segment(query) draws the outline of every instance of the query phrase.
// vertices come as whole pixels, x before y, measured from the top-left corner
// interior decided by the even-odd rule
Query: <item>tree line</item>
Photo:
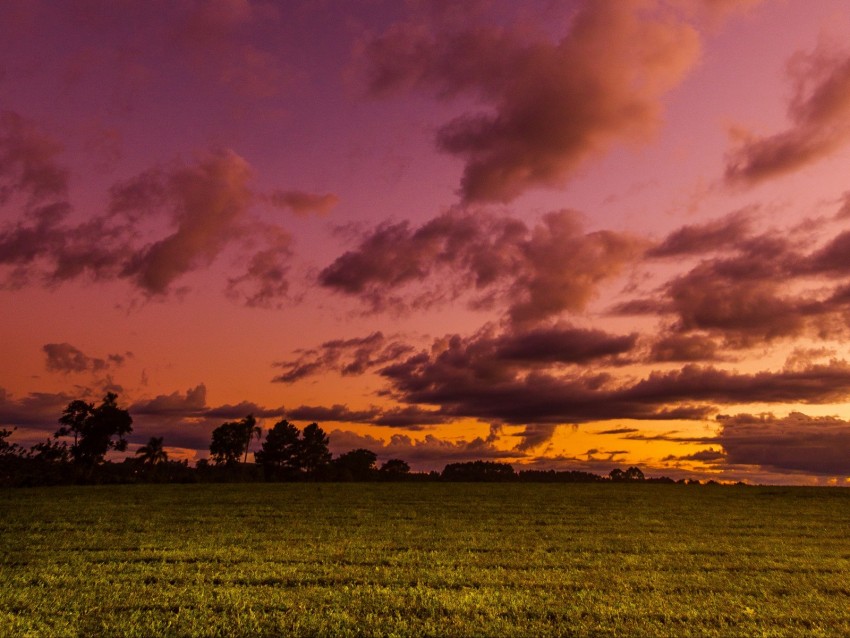
[[[165,448],[164,437],[154,437],[121,462],[107,461],[109,451],[126,451],[133,421],[128,411],[118,406],[116,393],[108,392],[99,405],[79,400],[71,401],[58,419],[59,426],[52,437],[27,449],[9,441],[12,430],[0,429],[0,485],[13,486],[78,483],[241,481],[371,481],[388,480],[502,482],[675,482],[667,477],[647,479],[639,468],[614,469],[606,476],[579,471],[516,470],[508,463],[481,460],[446,464],[442,472],[413,472],[406,461],[394,457],[378,466],[376,453],[362,447],[334,457],[328,449],[329,437],[316,422],[301,429],[285,419],[278,421],[264,436],[253,415],[223,423],[212,431],[208,459],[202,459],[192,468],[186,460],[171,460]],[[254,463],[248,462],[251,445],[255,438],[261,446],[253,452]]]

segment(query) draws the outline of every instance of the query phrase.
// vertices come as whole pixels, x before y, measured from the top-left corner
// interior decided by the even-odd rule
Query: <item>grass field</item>
[[[776,488],[607,484],[245,484],[82,487],[0,491],[0,636],[227,636],[374,635],[751,636],[850,635],[850,489]]]

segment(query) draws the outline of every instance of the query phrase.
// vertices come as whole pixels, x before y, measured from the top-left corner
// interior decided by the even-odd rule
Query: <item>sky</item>
[[[424,471],[474,459],[509,462],[516,468],[606,472],[638,464],[646,474],[761,483],[844,484],[850,481],[850,18],[845,0],[474,0],[356,0],[3,0],[0,13],[0,425],[24,446],[53,434],[63,408],[74,398],[96,402],[113,390],[135,420],[128,453],[160,435],[172,459],[205,459],[212,428],[251,413],[268,429],[282,417],[301,426],[316,421],[329,433],[333,453],[364,447]]]

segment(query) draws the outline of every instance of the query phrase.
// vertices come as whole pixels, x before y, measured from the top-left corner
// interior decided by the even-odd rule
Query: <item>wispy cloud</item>
[[[850,58],[846,52],[833,51],[823,45],[810,52],[798,52],[788,62],[788,73],[793,90],[787,111],[792,125],[784,131],[768,136],[760,136],[744,130],[734,131],[739,143],[729,152],[725,174],[727,183],[751,185],[795,171],[824,158],[850,141]]]

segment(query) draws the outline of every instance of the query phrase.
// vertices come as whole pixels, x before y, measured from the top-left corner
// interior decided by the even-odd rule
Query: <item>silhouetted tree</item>
[[[637,467],[633,466],[624,471],[618,468],[613,469],[609,474],[609,479],[615,482],[638,481],[644,481],[645,477],[642,471]]]
[[[625,480],[630,481],[642,481],[646,479],[642,471],[636,466],[632,466],[627,469],[625,473]]]
[[[8,440],[11,436],[14,430],[0,429],[0,458],[15,456],[21,456],[23,453],[23,449],[16,443],[10,443]]]
[[[367,449],[360,448],[345,453],[334,459],[333,463],[337,473],[337,478],[342,480],[365,481],[374,479],[377,471],[376,463],[377,459],[377,455],[373,452]]]
[[[600,475],[588,472],[576,470],[559,471],[551,470],[521,470],[517,473],[519,481],[532,482],[563,483],[581,483],[600,482],[606,480]]]
[[[23,463],[23,450],[18,444],[7,441],[12,434],[14,430],[0,429],[0,485],[12,485],[15,481],[16,474],[18,474]]]
[[[224,423],[213,431],[210,447],[210,452],[216,465],[232,466],[238,464],[240,457],[245,457],[243,462],[247,462],[247,455],[251,440],[255,436],[259,437],[262,431],[256,424],[256,419],[250,414],[239,421]]]
[[[400,459],[390,459],[382,464],[379,471],[380,477],[390,480],[408,476],[410,472],[410,467],[408,463]]]
[[[489,461],[476,460],[478,461],[454,463],[446,465],[442,473],[443,480],[454,481],[504,481],[514,479],[516,476],[511,464]]]
[[[164,437],[151,437],[148,443],[136,450],[136,455],[139,456],[139,460],[144,466],[153,467],[168,462],[168,455],[163,446]]]
[[[262,466],[266,477],[277,479],[294,477],[301,471],[301,450],[302,442],[298,428],[284,419],[275,424],[266,434],[266,439],[263,443],[260,451],[255,453],[255,462]]]
[[[328,467],[331,461],[332,456],[328,449],[329,438],[325,432],[319,427],[317,423],[312,423],[304,428],[299,453],[299,465],[305,473],[311,476],[316,476],[322,470]]]
[[[55,433],[55,437],[60,437],[73,436],[72,452],[72,456],[76,457],[73,451],[77,448],[79,440],[84,434],[86,427],[86,422],[90,417],[94,409],[94,405],[81,400],[74,400],[67,405],[62,415],[59,419],[60,427]]]
[[[44,442],[34,444],[28,453],[29,458],[38,461],[48,463],[68,463],[70,456],[66,443],[55,440],[48,439]]]
[[[128,411],[117,406],[117,394],[109,392],[98,407],[80,400],[71,401],[59,419],[60,427],[55,433],[55,437],[73,436],[74,442],[70,449],[71,457],[76,463],[90,467],[100,464],[109,450],[125,451],[127,444],[125,436],[132,432],[132,420]]]

